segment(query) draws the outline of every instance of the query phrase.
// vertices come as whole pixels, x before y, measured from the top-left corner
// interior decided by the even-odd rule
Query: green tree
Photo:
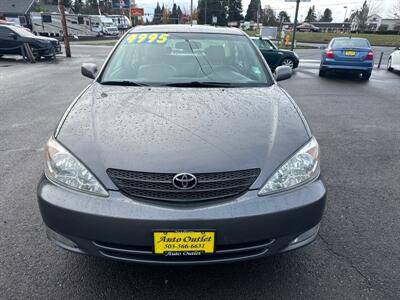
[[[199,0],[197,8],[198,15],[197,20],[199,24],[212,24],[212,18],[217,16],[217,25],[221,26],[225,26],[227,23],[227,9],[225,1],[213,0]]]
[[[257,21],[257,12],[260,5],[260,0],[251,0],[248,6],[248,8],[245,16],[245,20],[248,21]]]
[[[74,0],[72,7],[72,11],[73,10],[75,14],[77,14],[81,13],[81,11],[84,6],[83,0]]]
[[[332,11],[328,8],[326,8],[323,14],[319,20],[321,22],[332,22],[333,18],[332,17]]]
[[[179,5],[178,4],[177,10],[178,20],[178,24],[182,23],[181,22],[181,19],[183,15],[182,11]]]
[[[309,8],[307,15],[305,19],[305,22],[309,22],[308,23],[312,22],[316,22],[317,18],[315,10],[315,6],[313,6]]]
[[[242,12],[242,0],[231,0],[229,1],[228,2],[228,21],[240,21],[243,19]]]
[[[263,25],[266,26],[275,26],[279,25],[279,22],[277,20],[275,12],[268,4],[262,11],[262,18],[261,20]]]
[[[290,17],[286,11],[281,11],[280,13],[279,11],[278,17],[280,21],[282,19],[283,22],[291,22],[290,19]]]
[[[179,23],[179,19],[177,10],[177,6],[174,2],[172,10],[170,17],[172,25],[173,24],[177,24]]]
[[[367,28],[367,24],[370,11],[370,8],[367,2],[368,1],[365,1],[361,9],[356,11],[355,16],[356,19],[358,23],[358,29],[360,32],[364,32]]]
[[[159,2],[157,2],[156,8],[154,10],[153,22],[151,23],[156,24],[161,24],[162,20],[162,12],[161,8],[159,4]]]
[[[39,6],[40,4],[47,5],[58,5],[58,0],[40,0],[39,2]],[[72,0],[64,0],[64,6],[67,7],[71,7],[72,3]]]
[[[81,12],[81,13],[88,14],[98,14],[98,4],[97,0],[85,0],[85,5],[82,7]]]

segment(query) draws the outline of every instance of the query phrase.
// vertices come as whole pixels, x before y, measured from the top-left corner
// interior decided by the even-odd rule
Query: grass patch
[[[101,46],[114,46],[118,40],[90,40],[86,41],[82,41],[76,42],[79,44],[84,45]]]
[[[350,37],[348,36],[364,38],[368,39],[372,46],[391,46],[395,47],[400,46],[400,35],[394,35],[372,34],[368,34],[346,33],[325,33],[301,32],[297,32],[296,37],[297,42],[319,43],[323,44],[327,44],[332,38],[337,37]],[[245,31],[250,36],[258,36],[259,31]]]
[[[332,38],[337,37],[357,37],[364,38],[368,39],[372,46],[400,46],[400,35],[394,35],[372,34],[359,34],[353,33],[355,34],[347,33],[320,33],[302,32],[298,32],[296,35],[297,42],[303,42],[318,43],[327,44]]]

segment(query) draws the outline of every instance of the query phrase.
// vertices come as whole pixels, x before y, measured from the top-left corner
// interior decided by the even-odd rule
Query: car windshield
[[[369,42],[365,39],[336,39],[332,41],[332,48],[370,48],[370,46]]]
[[[28,30],[21,27],[14,26],[13,25],[12,30],[15,32],[19,35],[23,37],[32,37],[36,38],[36,36],[30,32]]]
[[[209,86],[244,87],[267,86],[273,83],[266,68],[248,37],[237,35],[193,33],[131,33],[124,37],[108,62],[101,76],[100,83],[107,84],[165,86]]]
[[[272,50],[276,49],[276,46],[271,42],[267,40],[258,39],[258,38],[256,39],[252,39],[255,44],[262,50]]]

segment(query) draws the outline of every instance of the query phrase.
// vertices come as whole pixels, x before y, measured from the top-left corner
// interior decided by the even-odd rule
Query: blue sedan
[[[368,40],[363,38],[342,37],[340,38],[333,38],[330,42],[327,48],[323,52],[320,67],[319,76],[323,77],[330,71],[347,71],[362,74],[362,80],[369,80],[371,75],[374,63],[374,55]]]

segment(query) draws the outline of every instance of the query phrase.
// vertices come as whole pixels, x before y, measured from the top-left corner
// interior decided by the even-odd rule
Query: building
[[[372,14],[374,15],[369,16],[367,21],[366,23],[366,27],[365,31],[400,31],[400,18],[398,19],[383,18],[376,14]],[[351,32],[355,32],[359,31],[359,20],[356,15],[353,20],[351,24]]]
[[[28,17],[29,13],[35,5],[35,0],[0,0],[0,19],[8,21],[14,23],[29,27]]]
[[[400,18],[396,19],[395,19],[385,18],[387,19],[382,19],[381,22],[379,29],[379,31],[399,31],[400,33]]]

